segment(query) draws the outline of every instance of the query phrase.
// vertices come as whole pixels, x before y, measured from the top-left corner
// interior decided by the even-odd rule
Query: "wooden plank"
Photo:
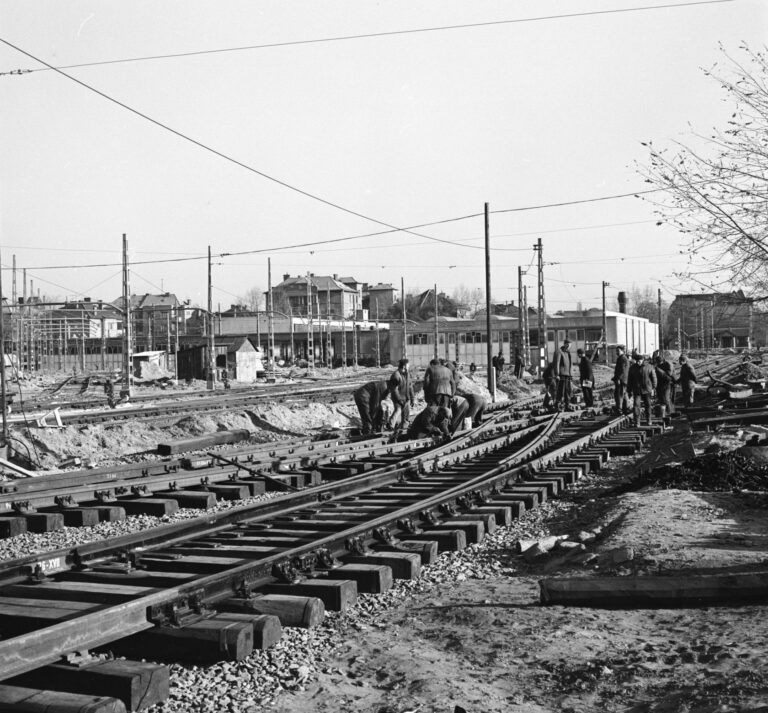
[[[268,614],[277,616],[283,626],[311,628],[320,624],[324,618],[325,607],[321,599],[317,597],[297,596],[274,594],[267,594],[244,598],[233,598],[217,603],[217,607],[220,611],[231,612],[252,612],[258,614]]]
[[[126,708],[122,701],[112,697],[99,697],[10,686],[6,685],[0,685],[0,709],[5,713],[126,713]]]
[[[564,578],[540,580],[540,599],[542,604],[560,604],[573,606],[606,607],[624,608],[628,607],[683,606],[702,606],[714,604],[727,604],[740,605],[746,602],[759,602],[768,601],[768,573],[751,573],[745,574],[672,576],[668,577],[644,577]]]
[[[224,612],[216,615],[216,620],[227,621],[238,621],[250,623],[253,628],[253,649],[258,650],[266,650],[278,642],[282,635],[282,628],[280,620],[276,615],[260,614],[253,612]]]
[[[238,661],[248,656],[253,650],[253,625],[246,621],[227,621],[215,618],[204,619],[181,628],[157,627],[111,643],[109,647],[112,651],[137,658],[150,657],[171,661],[189,661],[210,663],[223,660]]]
[[[169,669],[163,665],[145,662],[116,659],[118,660],[99,661],[81,666],[73,666],[65,664],[54,664],[24,674],[9,681],[10,685],[32,688],[45,688],[56,691],[94,696],[106,696],[118,698],[130,712],[142,710],[165,700],[169,694]]]
[[[322,600],[327,610],[334,611],[343,611],[357,600],[357,584],[354,580],[328,579],[307,579],[294,584],[273,583],[266,586],[264,590],[267,593],[317,597]]]
[[[0,594],[11,597],[35,597],[39,599],[53,599],[100,603],[113,603],[125,601],[150,593],[152,589],[147,587],[118,584],[98,583],[80,581],[76,583],[54,582],[31,584],[10,585],[0,589]]]
[[[157,448],[158,455],[169,455],[205,449],[211,446],[235,443],[248,439],[251,435],[250,431],[246,429],[232,429],[234,430],[221,431],[192,438],[158,443]]]

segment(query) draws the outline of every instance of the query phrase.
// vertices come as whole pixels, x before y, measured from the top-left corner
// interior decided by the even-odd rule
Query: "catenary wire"
[[[615,14],[630,12],[638,12],[694,6],[727,3],[735,0],[699,0],[692,2],[610,9],[511,19],[418,28],[299,40],[183,52],[106,60],[31,69],[20,69],[0,72],[0,76],[21,75],[59,69],[72,69],[115,64],[181,58],[195,56],[267,49],[304,45],[327,43],[405,35],[490,27],[504,25]]]

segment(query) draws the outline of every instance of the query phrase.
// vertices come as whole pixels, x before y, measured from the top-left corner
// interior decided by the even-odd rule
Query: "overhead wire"
[[[638,12],[694,6],[727,3],[735,0],[696,0],[691,2],[599,10],[480,22],[386,31],[320,38],[316,38],[203,50],[96,61],[50,67],[11,70],[0,72],[0,76],[23,75],[43,71],[71,69],[126,63],[182,58],[186,57],[267,49],[295,46],[387,37],[393,36],[490,27],[504,25],[565,19],[632,12]]]

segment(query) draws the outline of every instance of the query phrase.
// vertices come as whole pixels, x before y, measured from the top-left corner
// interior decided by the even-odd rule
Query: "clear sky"
[[[360,281],[406,283],[406,290],[484,286],[483,204],[500,211],[628,193],[646,188],[634,165],[646,157],[640,141],[684,141],[691,127],[704,133],[730,116],[723,92],[701,70],[721,60],[718,43],[735,54],[741,41],[760,48],[768,31],[768,2],[749,0],[671,7],[644,0],[421,0],[366,1],[154,0],[4,0],[0,5],[0,38],[55,66],[263,45],[259,48],[64,69],[70,76],[232,160],[216,155],[51,70],[0,76],[0,238],[4,268],[14,255],[45,295],[110,299],[120,295],[121,235],[129,235],[133,293],[165,291],[206,304],[206,259],[148,264],[139,262],[204,257],[209,244],[214,254],[263,251],[214,259],[214,303],[226,307],[253,286],[267,287],[267,256],[271,256],[275,284],[284,273],[351,274]],[[701,289],[672,276],[688,264],[675,230],[656,226],[651,205],[632,197],[491,215],[492,289],[495,300],[517,299],[517,265],[531,266],[535,239],[543,238],[548,309],[599,306],[601,280],[611,281],[611,291],[649,284],[670,293]],[[289,246],[373,233],[388,228],[339,208],[398,227],[476,216],[414,230],[427,238],[402,232],[294,249]],[[0,44],[0,72],[43,67],[16,50]],[[479,23],[500,24],[308,43],[302,41]],[[526,277],[531,301],[535,298],[535,270]],[[339,206],[324,204],[261,174]],[[10,272],[3,271],[4,293],[10,295]]]

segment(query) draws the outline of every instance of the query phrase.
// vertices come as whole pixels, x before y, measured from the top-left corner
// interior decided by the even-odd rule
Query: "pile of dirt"
[[[705,453],[688,460],[681,464],[672,464],[659,467],[647,474],[638,476],[638,484],[668,489],[693,490],[703,492],[737,492],[743,490],[768,491],[768,464],[750,454],[750,449],[742,449],[735,451]]]
[[[43,471],[58,470],[60,462],[76,456],[86,465],[102,466],[139,458],[152,458],[159,442],[183,439],[224,430],[246,429],[252,432],[251,442],[258,443],[303,434],[313,434],[323,430],[350,427],[357,415],[354,405],[332,405],[299,401],[293,404],[271,403],[250,411],[237,410],[212,413],[189,413],[173,421],[136,421],[130,424],[121,422],[49,429],[24,428],[12,431],[14,448],[38,465]]]
[[[755,364],[751,362],[742,362],[733,373],[732,379],[745,382],[748,381],[756,381],[764,379],[765,375],[762,370]]]

